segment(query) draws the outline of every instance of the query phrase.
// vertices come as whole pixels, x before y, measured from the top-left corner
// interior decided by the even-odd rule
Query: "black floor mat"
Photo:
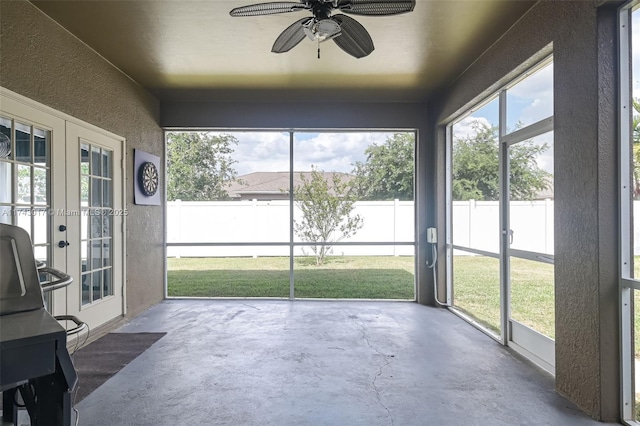
[[[75,403],[79,402],[128,364],[167,333],[110,333],[75,352],[73,356],[74,364],[78,373],[77,395],[75,395]]]

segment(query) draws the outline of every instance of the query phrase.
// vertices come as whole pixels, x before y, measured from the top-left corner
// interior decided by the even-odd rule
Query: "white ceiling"
[[[354,59],[331,42],[321,44],[321,58],[317,59],[317,46],[306,39],[287,54],[271,54],[271,46],[279,34],[294,21],[305,16],[306,11],[276,15],[252,17],[230,17],[229,12],[232,8],[257,2],[250,0],[221,0],[195,1],[175,0],[89,1],[31,0],[34,4],[132,78],[163,99],[218,99],[243,101],[264,99],[291,100],[309,100],[406,101],[422,101],[433,90],[451,83],[536,2],[532,1],[508,0],[418,0],[414,12],[388,17],[353,17],[368,30],[375,44],[375,51],[366,58]]]

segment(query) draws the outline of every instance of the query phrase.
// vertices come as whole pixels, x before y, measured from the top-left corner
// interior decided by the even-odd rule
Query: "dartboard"
[[[140,170],[139,177],[139,181],[142,192],[147,196],[153,196],[157,191],[159,182],[158,171],[155,165],[151,162],[146,162],[141,165]]]

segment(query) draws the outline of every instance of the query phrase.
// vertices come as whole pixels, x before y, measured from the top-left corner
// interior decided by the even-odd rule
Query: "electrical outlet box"
[[[427,243],[431,243],[433,244],[437,243],[437,229],[435,228],[428,228],[427,231]]]

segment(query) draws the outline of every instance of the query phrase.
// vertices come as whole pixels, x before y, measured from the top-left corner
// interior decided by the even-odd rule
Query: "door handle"
[[[513,242],[514,236],[514,231],[511,229],[509,229],[508,234],[506,230],[502,230],[502,234],[505,235],[509,234],[508,235],[509,239],[509,244],[510,246]]]
[[[58,247],[63,248],[64,248],[70,245],[69,241],[61,240],[58,243]]]

